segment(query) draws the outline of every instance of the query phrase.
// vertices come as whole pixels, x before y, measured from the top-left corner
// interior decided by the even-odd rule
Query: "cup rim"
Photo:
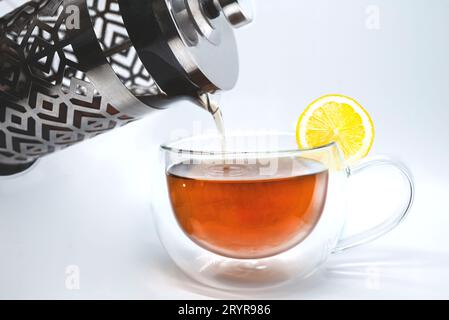
[[[219,134],[204,134],[202,135],[196,135],[175,139],[161,145],[160,149],[165,152],[183,154],[188,154],[194,156],[225,156],[248,155],[288,155],[300,153],[321,151],[333,147],[338,147],[338,143],[334,142],[321,146],[313,148],[295,148],[297,149],[288,148],[276,150],[246,151],[210,151],[190,150],[187,148],[183,148],[175,147],[175,145],[185,141],[194,140],[220,138]],[[231,132],[225,136],[228,137],[243,137],[266,136],[291,137],[296,138],[296,133],[290,132],[275,132],[277,131],[261,132],[245,131],[243,132]]]

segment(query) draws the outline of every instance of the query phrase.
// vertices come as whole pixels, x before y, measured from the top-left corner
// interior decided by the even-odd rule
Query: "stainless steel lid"
[[[213,92],[219,90],[228,90],[233,88],[237,80],[239,71],[237,48],[233,28],[244,26],[253,20],[248,0],[155,0],[151,1],[133,0],[119,0],[120,9],[131,40],[137,51],[144,65],[162,90],[169,96],[174,95],[196,94],[200,92]]]

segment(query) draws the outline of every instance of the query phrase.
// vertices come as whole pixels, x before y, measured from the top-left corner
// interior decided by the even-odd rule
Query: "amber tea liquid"
[[[208,250],[224,256],[242,259],[251,259],[269,257],[285,251],[303,241],[312,231],[320,219],[325,204],[328,184],[328,171],[319,163],[311,160],[292,158],[278,159],[278,169],[273,175],[267,176],[261,175],[262,166],[258,164],[234,165],[179,164],[171,167],[167,172],[168,189],[173,211],[180,226],[187,236],[199,245]]]

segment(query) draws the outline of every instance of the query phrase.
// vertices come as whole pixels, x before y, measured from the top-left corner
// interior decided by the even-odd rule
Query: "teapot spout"
[[[200,107],[204,109],[211,114],[214,115],[218,112],[221,112],[219,106],[218,100],[217,98],[217,94],[205,93],[203,93],[198,96],[196,104],[200,106]]]

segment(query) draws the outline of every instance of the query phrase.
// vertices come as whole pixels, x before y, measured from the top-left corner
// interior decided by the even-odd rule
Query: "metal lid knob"
[[[221,9],[226,18],[234,28],[239,28],[248,24],[252,22],[253,18],[253,14],[251,2],[250,0],[213,0]]]

